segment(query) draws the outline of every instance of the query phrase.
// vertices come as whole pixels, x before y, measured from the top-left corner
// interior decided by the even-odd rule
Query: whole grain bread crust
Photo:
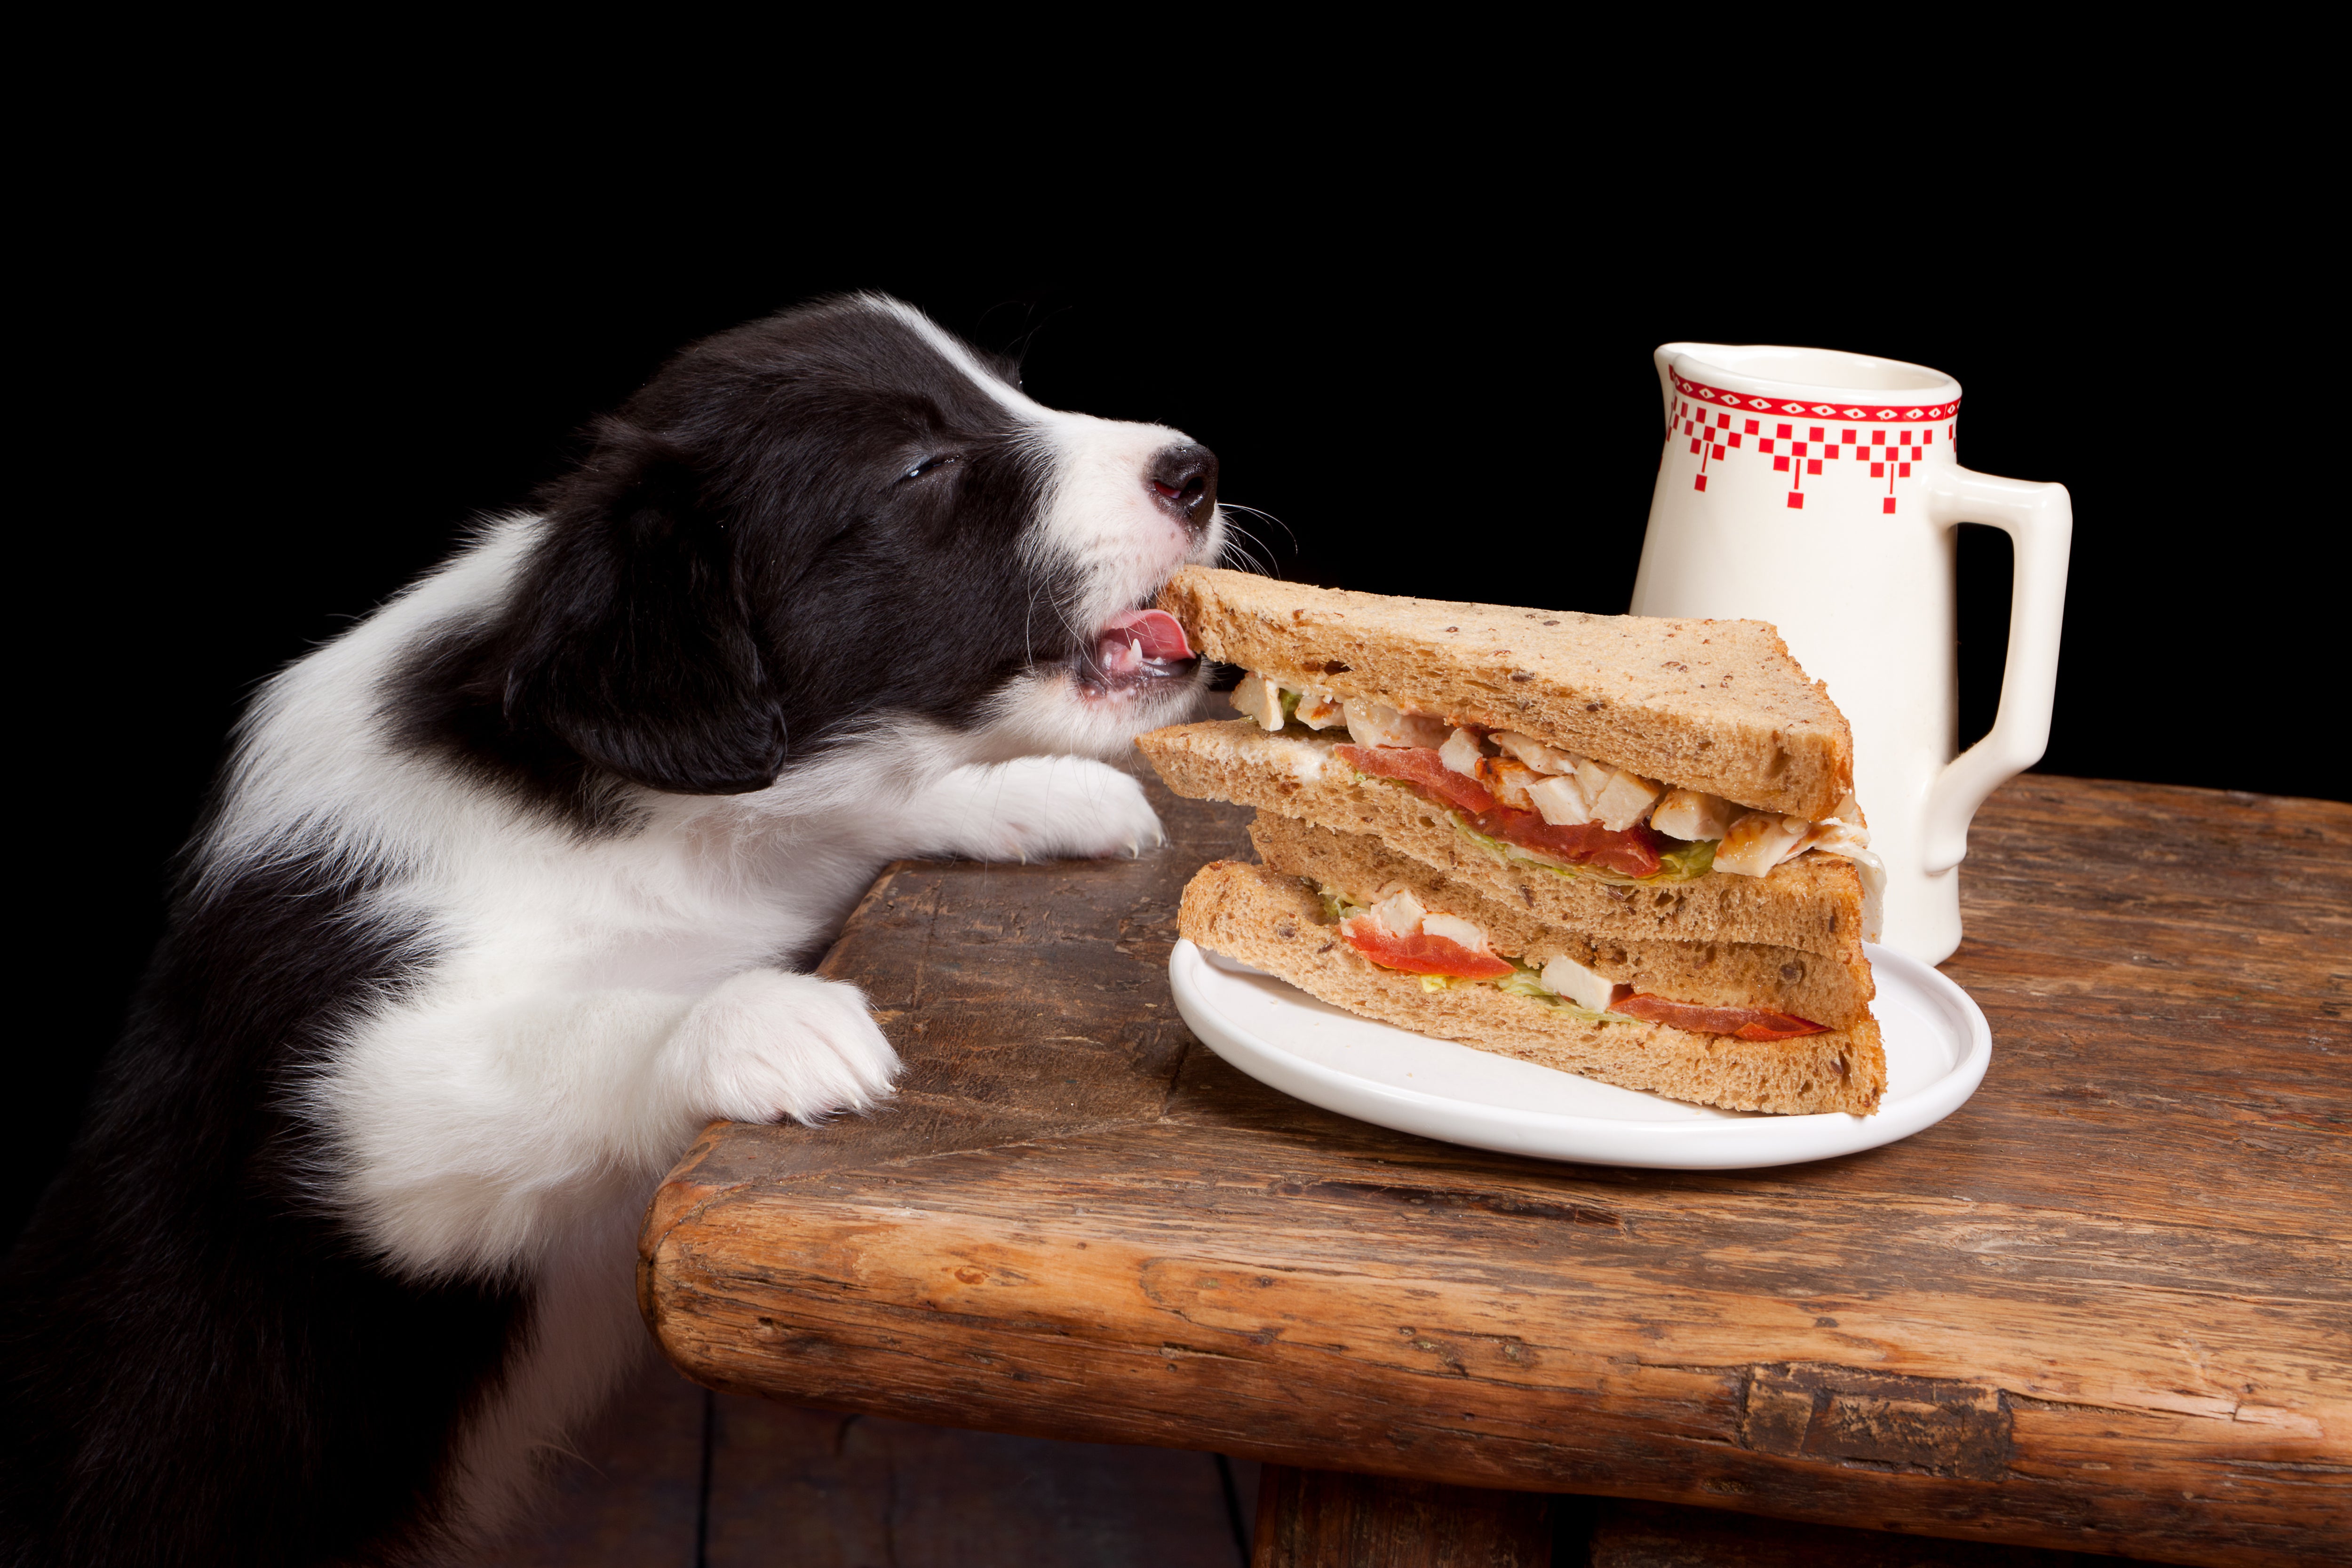
[[[1703,1005],[1772,1008],[1833,1027],[1847,1027],[1867,1018],[1875,985],[1858,952],[1854,968],[1795,948],[1753,942],[1654,941],[1597,938],[1548,923],[1532,911],[1533,900],[1506,900],[1391,849],[1370,835],[1339,832],[1277,813],[1260,811],[1248,830],[1262,862],[1273,868],[1345,893],[1357,903],[1370,903],[1382,889],[1402,883],[1428,908],[1473,921],[1486,930],[1496,952],[1538,968],[1560,953],[1613,981],[1633,985],[1637,992]]]
[[[1372,835],[1390,847],[1503,900],[1513,901],[1549,925],[1611,941],[1738,942],[1794,948],[1866,973],[1862,941],[1863,887],[1852,863],[1816,853],[1801,856],[1759,879],[1716,872],[1688,881],[1626,885],[1503,857],[1460,831],[1452,814],[1399,783],[1368,782],[1332,755],[1333,740],[1265,731],[1244,719],[1173,726],[1145,734],[1137,742],[1171,790],[1188,797],[1227,801],[1294,816],[1337,831]]]
[[[1340,938],[1335,926],[1323,923],[1319,897],[1299,879],[1265,867],[1213,861],[1194,877],[1184,892],[1180,911],[1181,933],[1199,945],[1275,974],[1323,1000],[1379,1021],[1624,1087],[1727,1109],[1795,1114],[1843,1110],[1864,1115],[1876,1108],[1885,1082],[1885,1057],[1876,1024],[1867,1019],[1852,1028],[1772,1043],[1692,1034],[1645,1022],[1589,1022],[1486,984],[1464,984],[1430,993],[1412,976],[1379,969]]]
[[[1378,699],[1490,728],[1523,731],[1543,742],[1664,783],[1718,795],[1742,805],[1822,820],[1853,787],[1853,748],[1849,727],[1822,684],[1808,679],[1773,627],[1759,621],[1612,616],[1379,595],[1305,586],[1224,570],[1188,566],[1171,581],[1159,600],[1207,656],[1265,674],[1289,689]]]

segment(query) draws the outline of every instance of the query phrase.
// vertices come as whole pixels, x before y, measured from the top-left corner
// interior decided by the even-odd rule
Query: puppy
[[[856,988],[802,973],[882,863],[912,853],[996,858],[1139,853],[1160,833],[1134,781],[1091,760],[1188,709],[1201,673],[1173,619],[1147,607],[1175,568],[1221,553],[1214,456],[1173,430],[1046,410],[1016,377],[896,300],[861,295],[783,314],[689,347],[593,435],[581,467],[342,637],[278,675],[256,699],[190,853],[171,921],[71,1160],[10,1260],[0,1311],[0,1531],[12,1561],[47,1563],[436,1562],[500,1529],[527,1498],[537,1459],[601,1401],[644,1342],[632,1292],[635,1229],[652,1186],[708,1119],[814,1121],[884,1096],[898,1063]]]

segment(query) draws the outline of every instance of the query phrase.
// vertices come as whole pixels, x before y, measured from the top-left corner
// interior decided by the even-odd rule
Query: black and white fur
[[[790,312],[694,345],[592,435],[593,452],[530,515],[508,518],[351,631],[277,676],[255,700],[189,858],[171,923],[71,1162],[9,1261],[0,1311],[0,1536],[17,1563],[434,1562],[509,1521],[563,1432],[598,1405],[645,1341],[631,1289],[635,1229],[651,1186],[708,1118],[812,1120],[867,1106],[887,1091],[898,1061],[855,988],[801,973],[883,861],[916,852],[995,858],[1138,853],[1160,832],[1135,783],[1092,760],[1188,708],[1199,677],[1190,659],[1141,660],[1115,630],[1179,565],[1220,552],[1213,458],[1172,430],[1047,410],[1013,376],[899,302],[868,295]]]

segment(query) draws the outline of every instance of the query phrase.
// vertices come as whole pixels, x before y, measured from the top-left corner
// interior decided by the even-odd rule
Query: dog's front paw
[[[676,1045],[687,1074],[693,1113],[747,1121],[797,1121],[813,1123],[842,1110],[863,1110],[888,1093],[900,1065],[897,1053],[871,1017],[861,992],[854,985],[772,970],[754,970],[730,978],[700,1001],[679,1026]]]
[[[1021,759],[1001,764],[960,768],[940,785],[937,802],[946,812],[951,848],[971,858],[1010,861],[1139,855],[1165,842],[1165,833],[1137,780],[1097,761],[1069,756]]]

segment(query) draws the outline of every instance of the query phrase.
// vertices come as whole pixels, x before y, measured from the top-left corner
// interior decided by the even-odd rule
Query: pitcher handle
[[[1924,868],[1932,876],[1958,865],[1966,854],[1968,826],[1979,805],[2001,784],[2039,761],[2046,750],[2053,711],[2072,533],[2071,497],[2063,484],[2011,480],[1938,463],[1927,474],[1928,516],[1940,528],[1970,521],[2001,528],[2013,541],[2013,589],[2002,688],[1995,723],[1983,738],[1947,765],[1932,785],[1926,815]]]

